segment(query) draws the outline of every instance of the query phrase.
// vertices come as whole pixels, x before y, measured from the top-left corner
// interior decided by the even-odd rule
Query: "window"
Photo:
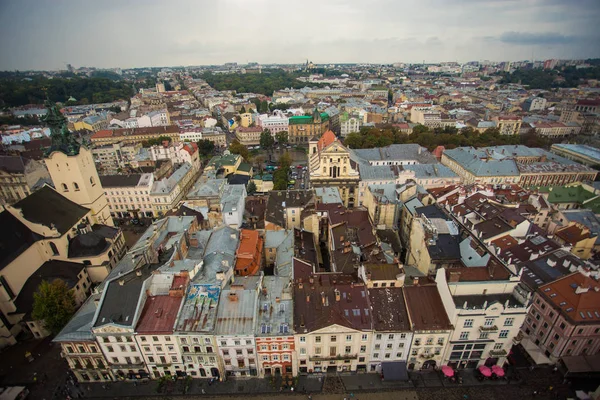
[[[381,345],[380,344],[376,344],[374,348],[376,350],[380,350],[381,346],[380,348]]]
[[[345,346],[345,353],[347,354],[351,353],[351,346]]]
[[[394,335],[393,334],[389,334],[388,337],[389,340],[393,340],[394,339]]]
[[[376,340],[381,340],[382,338],[382,334],[377,334],[376,336]]]
[[[306,355],[306,348],[300,348],[300,354],[302,355]]]
[[[54,256],[56,256],[60,255],[56,245],[52,242],[49,242],[49,245]]]
[[[460,340],[468,340],[469,336],[469,332],[461,332],[459,339]]]
[[[112,352],[114,351],[112,346],[107,346],[107,352]]]
[[[75,182],[73,182],[74,191],[78,191],[80,190],[79,185]]]
[[[578,332],[576,333],[581,334],[583,333],[583,328],[578,329]]]
[[[305,343],[306,342],[306,338],[305,336],[301,336],[299,340],[301,343]]]
[[[365,353],[366,351],[366,346],[364,345],[360,347],[360,351],[361,353]]]
[[[404,343],[399,343],[398,348],[404,348]]]
[[[494,319],[488,318],[486,320],[485,318],[484,326],[489,327],[493,326],[494,322]]]
[[[152,340],[156,342],[157,341],[159,340],[157,336],[153,336],[152,339]]]
[[[90,183],[93,187],[94,186],[96,185],[95,181],[93,177],[90,177]]]
[[[337,338],[337,336],[333,335],[331,336],[330,337],[330,341],[332,342],[336,342]]]
[[[504,326],[513,326],[514,320],[514,318],[506,318],[504,322]]]
[[[375,358],[379,358],[379,353],[374,353],[373,357]]]
[[[321,336],[315,336],[315,342],[317,343],[321,343]]]
[[[388,343],[386,346],[386,349],[391,350],[393,346],[393,345],[392,343]]]
[[[64,183],[61,184],[61,185],[63,192],[68,192],[69,190],[68,191],[68,186]]]
[[[466,328],[468,327],[472,327],[473,325],[474,319],[466,319],[464,322],[464,326],[462,326]]]
[[[368,335],[366,334],[362,334],[361,341],[367,341]]]
[[[390,358],[390,353],[385,353],[385,358],[388,359]]]
[[[509,333],[509,330],[501,330],[499,334],[499,338],[507,338]]]
[[[480,332],[479,339],[486,339],[488,338],[488,334],[490,333],[487,332]]]
[[[346,341],[348,342],[352,341],[352,335],[346,335]]]
[[[503,344],[501,343],[496,343],[494,346],[494,350],[501,350],[503,346]]]

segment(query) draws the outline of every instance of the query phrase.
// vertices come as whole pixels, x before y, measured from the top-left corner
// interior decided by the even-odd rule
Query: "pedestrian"
[[[555,365],[553,369],[553,371],[555,374],[558,370],[558,366]]]
[[[294,392],[294,388],[293,385],[291,388],[291,392]]]
[[[203,393],[201,394],[206,394],[205,390],[203,387],[201,391]]]

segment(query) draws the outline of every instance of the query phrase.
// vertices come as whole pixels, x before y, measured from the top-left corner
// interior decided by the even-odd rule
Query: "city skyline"
[[[298,64],[308,59],[318,64],[339,63],[432,63],[446,61],[465,62],[475,60],[501,61],[592,58],[600,56],[600,33],[594,23],[600,18],[600,3],[590,0],[579,1],[576,5],[562,0],[534,1],[495,0],[484,4],[470,0],[430,0],[416,4],[383,0],[372,3],[354,1],[306,2],[301,5],[283,5],[267,0],[250,3],[239,0],[227,0],[215,4],[178,1],[173,5],[155,1],[122,4],[118,2],[91,3],[8,1],[0,5],[0,29],[5,56],[0,63],[0,70],[47,70],[64,69],[67,63],[77,66],[93,66],[99,68],[210,65],[254,61],[263,64]]]

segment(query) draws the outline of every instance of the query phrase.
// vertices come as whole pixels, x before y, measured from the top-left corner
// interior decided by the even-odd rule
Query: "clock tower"
[[[47,101],[48,112],[44,119],[51,131],[52,144],[45,154],[45,162],[53,182],[57,191],[70,200],[84,207],[91,209],[92,213],[92,224],[113,225],[107,200],[100,182],[91,151],[85,146],[79,143],[66,127],[66,119],[55,104]]]

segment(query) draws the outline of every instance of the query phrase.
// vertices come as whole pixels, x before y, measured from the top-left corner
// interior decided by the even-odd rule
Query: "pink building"
[[[598,353],[600,349],[600,283],[595,280],[580,273],[576,272],[539,287],[534,295],[532,306],[522,328],[528,340],[534,344],[553,362],[564,356],[593,355]]]

